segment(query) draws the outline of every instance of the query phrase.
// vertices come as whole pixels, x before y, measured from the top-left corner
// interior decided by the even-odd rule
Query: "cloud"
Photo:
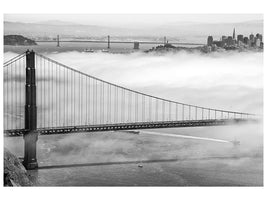
[[[124,54],[115,54],[95,53],[91,54],[78,52],[66,52],[62,53],[47,54],[47,56],[74,68],[107,81],[120,85],[172,100],[201,105],[229,109],[244,109],[250,107],[249,112],[258,112],[261,110],[263,95],[263,54],[256,52],[224,52],[208,54],[192,53],[181,52],[161,55],[140,53]]]

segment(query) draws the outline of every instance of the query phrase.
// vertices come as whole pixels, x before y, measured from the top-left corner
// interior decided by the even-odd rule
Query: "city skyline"
[[[246,48],[258,48],[263,49],[263,44],[264,46],[263,39],[263,35],[258,33],[254,36],[254,34],[252,33],[246,36],[242,34],[236,34],[236,30],[234,26],[232,37],[231,35],[225,36],[227,35],[222,35],[220,39],[221,40],[213,40],[213,36],[212,35],[208,36],[207,41],[207,48],[209,49],[205,50],[209,52],[212,51],[216,51],[217,49],[217,47],[226,49],[227,50],[239,49]]]

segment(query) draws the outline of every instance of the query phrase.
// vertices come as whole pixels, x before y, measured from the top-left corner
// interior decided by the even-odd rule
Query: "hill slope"
[[[21,35],[5,35],[4,38],[4,45],[18,45],[22,46],[27,45],[25,46],[33,45],[37,45],[36,42]]]

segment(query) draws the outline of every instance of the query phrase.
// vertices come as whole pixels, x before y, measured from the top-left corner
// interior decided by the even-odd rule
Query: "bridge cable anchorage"
[[[108,82],[67,66],[35,52],[36,83],[37,113],[37,131],[41,131],[44,134],[51,134],[65,132],[89,131],[112,130],[136,128],[178,127],[191,125],[205,125],[220,120],[239,120],[250,119],[256,115],[248,113],[230,111],[198,106],[165,99],[130,89]],[[6,62],[8,64],[4,68],[4,114],[5,112],[4,126],[5,133],[9,134],[13,131],[14,135],[23,134],[25,130],[24,123],[25,86],[26,76],[26,56],[30,53],[25,53]],[[14,116],[22,116],[21,118]]]

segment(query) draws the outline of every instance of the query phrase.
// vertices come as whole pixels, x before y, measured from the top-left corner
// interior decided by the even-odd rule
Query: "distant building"
[[[260,47],[262,50],[264,45],[263,42],[260,43]]]
[[[254,47],[255,45],[255,38],[253,34],[250,34],[249,37],[249,43],[248,43],[250,47]]]
[[[213,47],[209,46],[206,46],[206,44],[203,48],[203,51],[206,53],[210,53],[211,52],[211,48]]]
[[[249,39],[247,38],[249,37],[244,37],[244,41],[243,39],[244,44],[248,44]]]
[[[254,35],[252,34],[249,35],[249,39],[253,44],[254,42]]]
[[[211,47],[211,51],[216,51],[217,49],[217,45],[213,43],[213,45]],[[218,42],[217,40],[216,42]]]
[[[255,43],[256,47],[260,47],[261,42],[259,38],[256,38],[256,39]]]
[[[235,40],[235,29],[234,27],[233,34],[233,40]]]
[[[213,41],[213,44],[217,46],[218,47],[223,47],[224,46],[223,43],[224,45],[223,41]]]
[[[258,33],[256,34],[256,38],[260,39],[261,43],[262,41],[262,35]]]
[[[232,37],[230,36],[228,36],[227,41],[227,45],[229,46],[234,45],[234,41]]]
[[[227,37],[226,36],[222,36],[221,39],[222,43],[222,47],[226,46],[227,42]]]
[[[212,51],[212,47],[210,46],[207,47],[207,52],[211,52]]]
[[[244,42],[243,35],[239,34],[241,35],[237,35],[237,41],[240,42],[238,41]]]
[[[262,43],[263,41],[263,37],[260,33],[259,38],[261,41]]]
[[[212,46],[213,42],[213,37],[212,36],[208,36],[207,42],[207,46]]]

